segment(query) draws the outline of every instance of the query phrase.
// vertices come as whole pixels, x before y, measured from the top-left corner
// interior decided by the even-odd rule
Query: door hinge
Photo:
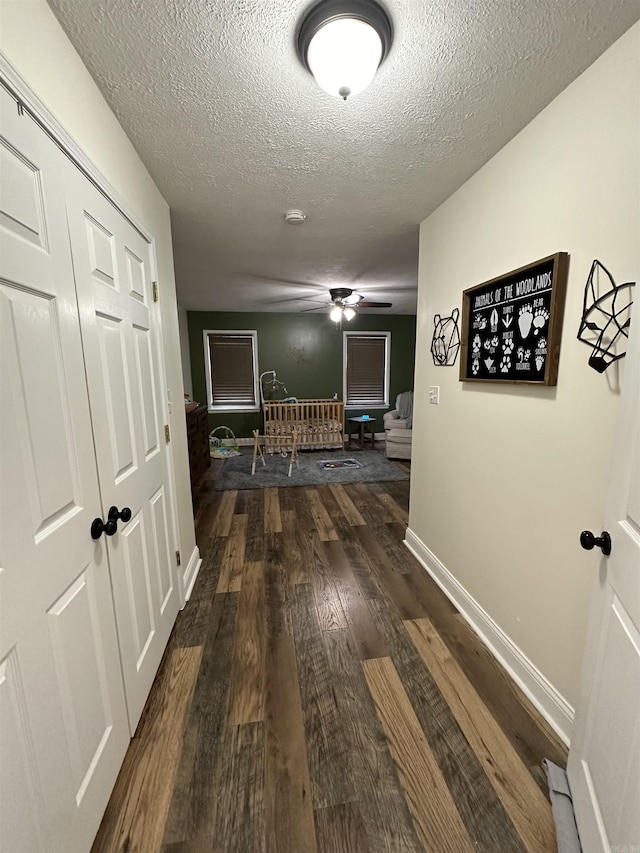
[[[157,303],[159,299],[158,290],[158,283],[155,281],[152,282],[153,296],[153,300],[156,304]]]
[[[177,566],[181,566],[181,555],[179,550],[176,550],[176,560]]]
[[[167,444],[171,441],[170,432],[170,428],[168,424],[164,426],[165,438]]]

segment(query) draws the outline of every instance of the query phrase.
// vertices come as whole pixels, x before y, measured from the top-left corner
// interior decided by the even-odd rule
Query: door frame
[[[4,54],[0,50],[0,85],[16,100],[17,104],[59,148],[91,183],[138,232],[150,247],[152,277],[155,282],[158,276],[155,238],[130,210],[122,197],[104,176],[24,79]],[[173,538],[173,550],[182,552],[178,527],[175,469],[173,455],[170,444],[165,444],[167,463],[171,534]],[[167,390],[167,375],[164,346],[164,332],[159,302],[155,304],[151,316],[156,324],[160,349],[159,355],[160,377],[165,392],[162,396],[162,415],[166,424],[170,424]],[[180,607],[184,606],[186,599],[183,572],[174,560],[173,566],[179,593]],[[183,401],[172,401],[172,406],[181,405]]]

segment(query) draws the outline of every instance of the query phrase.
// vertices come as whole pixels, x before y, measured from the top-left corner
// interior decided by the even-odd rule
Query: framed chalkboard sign
[[[463,295],[460,381],[527,383],[556,386],[569,259],[568,253],[561,252],[464,291]]]

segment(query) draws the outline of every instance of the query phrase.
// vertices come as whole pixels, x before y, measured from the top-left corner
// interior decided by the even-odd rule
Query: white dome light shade
[[[332,308],[330,315],[330,319],[334,322],[340,322],[342,315],[342,309],[339,305]]]
[[[391,18],[378,0],[320,0],[309,11],[302,20],[296,36],[296,48],[301,62],[314,77],[321,88],[331,95],[345,100],[350,96],[362,92],[371,81],[380,65],[389,53],[393,38]]]
[[[346,320],[349,321],[355,317],[356,313],[356,312],[353,307],[348,306],[343,309],[343,315]]]
[[[383,46],[380,36],[374,27],[364,21],[352,18],[345,17],[330,21],[321,27],[311,39],[307,52],[307,61],[311,72],[322,89],[331,95],[345,99],[349,96],[362,92],[372,80],[381,61],[383,53]]]

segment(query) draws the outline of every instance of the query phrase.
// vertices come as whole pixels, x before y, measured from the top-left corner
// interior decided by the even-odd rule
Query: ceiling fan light
[[[339,306],[334,306],[330,313],[330,319],[334,322],[340,322],[342,315],[342,308]]]
[[[353,307],[348,306],[343,309],[343,314],[344,318],[348,321],[352,320],[356,316],[356,312]]]
[[[345,305],[355,305],[361,301],[362,297],[359,293],[352,292],[352,293],[342,300]]]

